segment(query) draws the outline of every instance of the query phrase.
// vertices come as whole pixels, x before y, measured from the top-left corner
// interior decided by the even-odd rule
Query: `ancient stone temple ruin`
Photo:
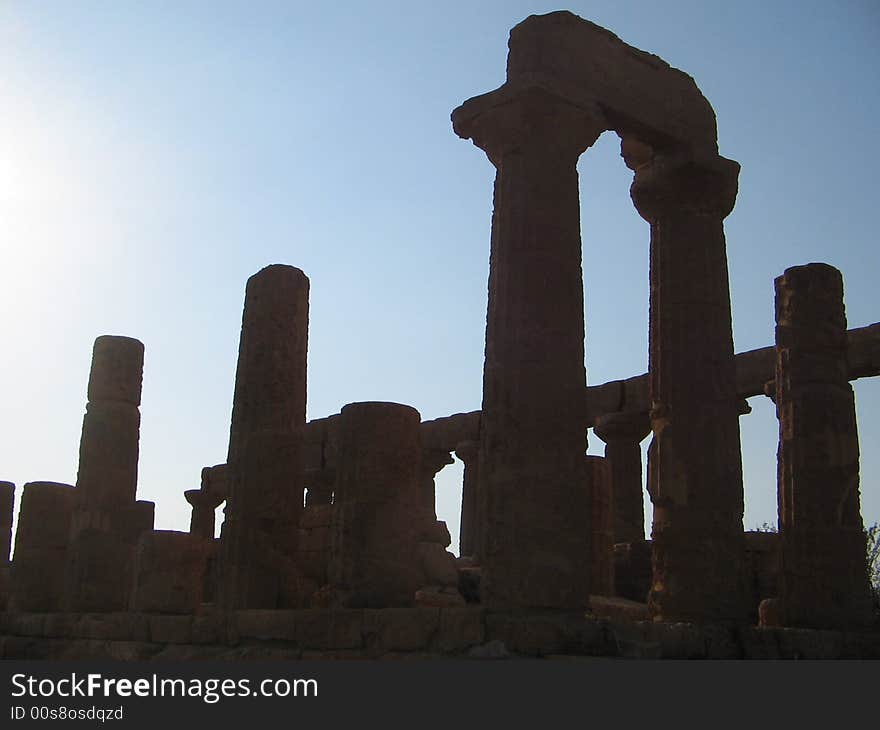
[[[860,504],[858,436],[851,379],[880,375],[880,323],[847,331],[842,275],[826,263],[791,267],[776,280],[776,342],[762,349],[734,354],[724,221],[736,203],[739,164],[719,154],[714,112],[691,77],[569,12],[529,17],[511,31],[505,84],[468,100],[452,112],[453,132],[482,149],[496,169],[481,410],[425,421],[411,405],[367,401],[348,404],[337,414],[305,422],[310,286],[322,286],[291,265],[270,265],[247,280],[227,460],[202,470],[199,486],[182,495],[193,509],[189,533],[154,529],[152,503],[136,500],[143,344],[128,337],[100,336],[94,344],[76,485],[32,482],[20,489],[14,559],[9,564],[14,486],[0,482],[0,656],[11,658],[393,657],[398,655],[481,657],[582,655],[642,657],[880,657],[880,625],[870,596]],[[650,226],[649,370],[644,376],[587,386],[585,371],[584,295],[577,162],[606,130],[620,136],[623,161],[633,172],[631,201]],[[778,533],[745,532],[739,419],[758,394],[774,399],[779,420]],[[434,476],[455,458],[464,463],[459,558],[450,549],[450,533],[435,511]],[[590,428],[605,446],[605,456],[586,456]],[[651,536],[644,535],[644,489],[654,505]],[[645,485],[640,443],[650,436]]]

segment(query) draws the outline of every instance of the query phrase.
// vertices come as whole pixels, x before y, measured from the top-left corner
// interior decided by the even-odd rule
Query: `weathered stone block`
[[[649,615],[647,604],[618,597],[598,596],[590,596],[590,610],[593,615],[619,621],[648,621]]]
[[[457,586],[459,578],[454,556],[439,543],[433,542],[420,542],[418,546],[418,552],[424,576],[424,585]]]
[[[136,581],[132,599],[132,610],[148,612],[192,614],[197,611],[202,601],[204,577],[209,546],[201,539],[188,533],[168,531],[155,531],[143,534],[139,541],[135,561]]]
[[[9,614],[9,619],[8,630],[11,635],[17,636],[40,637],[45,635],[46,617],[46,613],[22,613]]]
[[[483,643],[485,639],[485,629],[484,624],[485,610],[478,608],[440,608],[438,630],[434,636],[431,647],[442,652],[459,652]]]
[[[225,642],[225,620],[222,614],[207,614],[193,616],[192,629],[192,642],[195,644],[217,644]]]
[[[653,633],[653,624],[647,621],[635,622],[626,622],[616,622],[611,624],[611,639],[615,648],[614,655],[624,658],[637,659],[661,659],[661,648]]]
[[[666,659],[706,659],[706,646],[704,636],[698,625],[684,623],[659,623],[655,622],[652,626],[652,633],[654,638],[660,646],[660,657]]]
[[[50,637],[67,637],[76,636],[76,627],[80,618],[80,614],[72,613],[51,613],[46,615],[45,630],[45,636]]]
[[[364,624],[364,611],[349,609],[309,609],[298,611],[296,617],[296,641],[304,649],[359,649],[363,644],[362,632]]]
[[[742,649],[742,659],[777,659],[781,658],[776,631],[753,627],[738,627],[737,632],[740,645]]]
[[[192,644],[193,634],[192,629],[194,617],[178,615],[150,615],[149,622],[150,640],[155,643]]]
[[[776,634],[778,641],[781,658],[786,659],[837,659],[842,657],[844,646],[844,633],[833,631],[805,630],[797,629],[776,629]]]
[[[249,609],[234,612],[235,621],[239,637],[263,640],[295,641],[297,637],[296,631],[298,611],[292,610],[262,609]]]
[[[363,616],[363,629],[365,645],[370,649],[381,653],[397,651],[419,651],[427,648],[438,629],[441,609],[433,608],[389,608],[378,610],[365,610]]]
[[[464,607],[466,602],[459,592],[457,587],[453,586],[426,586],[416,591],[414,601],[415,607],[435,607],[439,608],[450,607]]]
[[[78,638],[88,639],[122,641],[150,641],[150,634],[147,619],[141,614],[125,612],[110,612],[106,613],[90,613],[80,614],[78,619],[72,628],[72,635]]]
[[[65,610],[85,612],[126,611],[130,604],[133,573],[134,547],[117,532],[98,528],[79,529],[71,541],[67,559],[65,589]],[[107,515],[111,513],[98,512]]]
[[[486,640],[500,640],[512,652],[533,656],[564,653],[566,644],[564,628],[560,617],[555,615],[544,616],[524,613],[492,613],[486,615]]]

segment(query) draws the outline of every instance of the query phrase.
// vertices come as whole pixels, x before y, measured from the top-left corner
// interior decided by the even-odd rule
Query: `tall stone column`
[[[650,421],[646,414],[626,413],[619,412],[599,417],[594,426],[594,432],[605,444],[605,457],[609,463],[610,475],[613,543],[633,543],[645,540],[644,525],[644,508],[642,479],[641,442],[650,432]]]
[[[34,612],[55,612],[63,610],[65,575],[69,542],[71,518],[75,503],[76,491],[71,485],[49,482],[34,482],[23,485],[15,541],[15,552],[11,572],[10,611]]]
[[[478,557],[481,528],[478,514],[479,464],[478,460],[479,450],[479,441],[463,441],[456,445],[455,454],[464,464],[460,522],[460,539],[459,552],[461,556]]]
[[[585,463],[587,418],[585,394],[583,289],[577,159],[605,128],[591,109],[585,109],[541,87],[526,86],[514,91],[504,89],[470,100],[452,114],[455,131],[484,150],[496,169],[491,245],[480,450],[480,489],[486,499],[486,529],[481,592],[487,606],[582,609],[588,600],[589,512],[588,476]]]
[[[776,402],[780,433],[778,456],[778,517],[782,545],[781,606],[784,625],[824,629],[858,628],[871,620],[871,605],[866,568],[866,542],[860,510],[859,479],[859,447],[853,390],[848,380],[843,282],[840,271],[826,264],[815,263],[787,269],[775,282],[776,304]]]
[[[66,605],[69,610],[86,611],[117,611],[127,609],[131,590],[134,550],[144,522],[137,517],[136,496],[139,450],[140,405],[144,356],[144,345],[136,339],[119,336],[99,336],[94,344],[80,446],[76,494],[76,508],[71,519],[70,546],[67,559]]]
[[[704,159],[652,150],[634,140],[624,139],[622,152],[627,165],[636,172],[630,192],[637,210],[651,225],[650,266],[649,371],[652,428],[654,436],[649,491],[654,506],[653,539],[653,580],[648,603],[655,621],[741,621],[745,615],[744,587],[743,486],[727,262],[723,220],[733,208],[737,191],[738,163],[718,156]]]
[[[302,453],[305,424],[309,280],[302,271],[290,266],[272,264],[251,277],[247,282],[234,396],[227,465],[229,488],[221,548],[220,571],[220,602],[229,609],[294,607],[297,602],[295,558],[304,491]]]
[[[421,457],[420,414],[411,407],[394,403],[366,402],[346,405],[342,410],[339,425],[340,448],[331,531],[331,552],[328,578],[343,606],[380,608],[412,605],[415,593],[424,583],[419,554],[419,540],[423,525],[423,501],[419,483]]]

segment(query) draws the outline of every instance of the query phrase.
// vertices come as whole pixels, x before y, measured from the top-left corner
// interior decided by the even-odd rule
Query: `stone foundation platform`
[[[136,613],[0,613],[0,658],[24,660],[218,660],[261,659],[298,660],[323,659],[496,659],[535,658],[560,659],[595,658],[709,659],[880,659],[880,631],[865,633],[647,622],[572,613],[507,612],[468,607],[450,608],[306,610],[247,610],[191,616]]]

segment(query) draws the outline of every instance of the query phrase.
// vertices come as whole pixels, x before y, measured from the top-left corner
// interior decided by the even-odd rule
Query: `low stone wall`
[[[576,614],[546,614],[489,611],[481,608],[417,608],[413,609],[277,610],[250,610],[193,616],[128,613],[76,614],[0,614],[0,658],[57,660],[80,659],[152,660],[203,659],[347,659],[456,658],[465,659],[613,657],[622,658],[707,659],[880,659],[880,634],[654,623],[643,621],[619,621]]]

